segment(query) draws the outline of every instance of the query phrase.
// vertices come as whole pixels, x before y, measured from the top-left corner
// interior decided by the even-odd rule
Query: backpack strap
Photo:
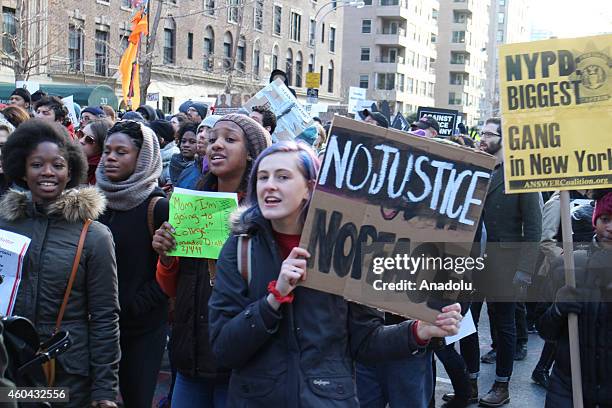
[[[156,196],[152,198],[151,199],[148,205],[147,212],[147,220],[148,228],[151,236],[152,238],[155,232],[154,213],[155,208],[157,203],[162,197],[160,196]]]
[[[58,332],[62,322],[65,311],[76,276],[76,275],[82,254],[83,249],[87,232],[92,221],[91,219],[87,219],[84,224],[79,238],[77,249],[74,259],[71,272],[68,283],[60,309],[57,318],[54,333]]]
[[[238,269],[244,281],[249,285],[251,281],[252,276],[251,269],[251,237],[245,234],[243,234],[238,236],[238,246],[237,257]]]

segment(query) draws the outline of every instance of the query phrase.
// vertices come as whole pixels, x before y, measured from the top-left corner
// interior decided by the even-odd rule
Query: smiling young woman
[[[14,314],[26,317],[34,323],[44,342],[51,337],[66,288],[82,229],[88,219],[95,220],[105,209],[105,200],[95,188],[76,188],[84,181],[87,165],[79,144],[71,143],[60,125],[33,119],[22,124],[8,139],[2,150],[5,175],[25,192],[11,190],[4,196],[0,205],[0,228],[29,237],[32,241],[24,262],[23,276],[16,299]],[[85,407],[94,402],[96,406],[114,406],[117,395],[117,368],[120,353],[119,340],[117,277],[113,239],[107,228],[95,221],[89,226],[74,283],[65,311],[61,327],[70,332],[72,346],[57,359],[55,387],[69,387],[71,397],[67,407]]]

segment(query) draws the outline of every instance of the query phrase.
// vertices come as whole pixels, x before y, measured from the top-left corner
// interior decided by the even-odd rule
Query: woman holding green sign
[[[163,192],[156,184],[162,170],[160,150],[157,138],[151,129],[135,121],[123,121],[115,124],[108,132],[100,162],[96,173],[97,185],[107,198],[107,211],[99,218],[111,231],[114,238],[119,282],[121,358],[119,376],[121,393],[126,407],[151,407],[152,401],[166,341],[166,328],[168,313],[168,298],[157,283],[155,277],[157,255],[151,248],[152,233],[168,218],[168,203]]]
[[[294,142],[280,142],[265,150],[253,165],[248,192],[249,208],[237,217],[234,223],[234,235],[226,243],[217,262],[217,279],[209,304],[210,336],[213,353],[219,363],[232,369],[228,405],[236,407],[358,407],[354,381],[354,360],[370,363],[411,356],[424,349],[432,337],[442,337],[457,333],[461,317],[459,304],[445,307],[434,325],[412,320],[385,328],[381,314],[368,307],[349,302],[339,296],[297,286],[299,281],[306,279],[306,260],[311,254],[299,247],[300,237],[319,168],[319,162],[310,147]],[[249,237],[245,246],[244,235]]]
[[[224,366],[223,362],[216,364],[209,344],[208,303],[216,277],[214,260],[210,259],[165,256],[176,246],[176,241],[171,234],[175,229],[167,222],[154,234],[153,247],[160,255],[157,272],[158,281],[168,296],[176,296],[175,318],[171,340],[172,362],[178,372],[172,396],[172,408],[193,407],[225,407],[230,370],[219,368]],[[270,136],[264,128],[246,115],[230,114],[221,118],[207,134],[207,144],[206,155],[209,165],[209,172],[198,182],[198,190],[215,192],[238,193],[239,201],[244,197],[249,176],[253,163],[262,151],[270,145]]]

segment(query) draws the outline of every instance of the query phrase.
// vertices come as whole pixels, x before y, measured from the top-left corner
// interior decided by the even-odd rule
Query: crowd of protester
[[[612,328],[612,310],[604,300],[585,302],[585,292],[597,292],[602,300],[612,291],[612,194],[611,190],[575,191],[572,196],[592,201],[572,213],[577,267],[577,288],[563,285],[559,194],[505,194],[501,120],[487,119],[477,142],[464,134],[444,141],[489,153],[497,159],[476,237],[478,254],[487,253],[487,270],[505,272],[482,274],[483,287],[512,287],[526,292],[536,280],[549,280],[557,301],[550,303],[503,302],[492,292],[441,308],[435,323],[401,318],[329,294],[300,286],[310,254],[298,246],[331,126],[317,121],[294,141],[273,142],[277,116],[266,107],[254,107],[251,112],[217,115],[203,102],[188,102],[171,117],[147,105],[120,115],[109,106],[89,106],[81,110],[79,123],[72,123],[61,98],[40,93],[33,95],[18,87],[10,97],[10,104],[0,110],[0,228],[32,238],[13,312],[30,320],[43,340],[52,336],[81,235],[87,234],[61,327],[69,330],[73,345],[55,361],[54,386],[70,388],[70,407],[151,407],[164,352],[168,352],[173,373],[171,388],[163,406],[182,407],[425,407],[434,406],[434,354],[442,361],[455,391],[444,396],[443,407],[460,408],[474,403],[494,407],[507,403],[514,362],[526,358],[528,332],[538,331],[546,341],[532,379],[547,389],[546,407],[572,407],[572,400],[567,314],[578,313],[585,406],[609,406],[612,396]],[[167,256],[176,245],[169,219],[169,198],[174,188],[237,194],[240,206],[230,219],[232,232],[217,260]],[[460,350],[437,340],[457,333],[462,317],[470,309],[477,325],[484,299],[491,326],[492,350],[480,357],[478,332],[460,340]],[[438,122],[430,116],[413,122],[409,134],[440,141]],[[364,122],[387,129],[389,121],[382,113],[365,110],[358,113]],[[481,362],[497,365],[494,384],[478,384]],[[526,251],[499,243],[537,242]],[[0,382],[8,360],[0,342]],[[245,266],[240,253],[247,244],[253,261]],[[487,393],[479,393],[479,385],[490,386]]]

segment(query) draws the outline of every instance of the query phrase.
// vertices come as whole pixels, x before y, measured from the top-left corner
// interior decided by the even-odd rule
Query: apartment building
[[[212,101],[225,88],[234,50],[236,58],[235,70],[232,74],[232,92],[254,93],[267,83],[272,69],[282,69],[288,73],[290,85],[295,89],[299,98],[306,100],[305,73],[310,70],[321,72],[319,96],[322,102],[340,102],[340,81],[342,46],[342,13],[334,8],[339,2],[328,3],[308,0],[163,0],[161,18],[155,34],[156,45],[153,54],[152,81],[148,93],[158,94],[160,108],[167,112],[175,112],[180,104],[187,99]],[[78,86],[108,84],[119,93],[120,87],[117,71],[119,60],[128,43],[134,7],[143,0],[2,0],[3,32],[15,32],[15,10],[21,7],[15,3],[36,5],[36,17],[43,26],[37,38],[31,40],[30,47],[40,49],[41,65],[30,72],[30,80],[46,83],[56,83]],[[0,71],[0,80],[7,83],[15,82],[12,70],[4,65]],[[151,6],[149,21],[151,30],[159,0],[150,0]],[[315,21],[315,16],[327,14],[323,23]],[[3,50],[8,44],[3,37]]]
[[[486,96],[487,63],[488,57],[487,49],[489,40],[490,0],[440,0],[440,9],[438,21],[439,33],[437,40],[437,58],[435,66],[436,79],[435,84],[435,99],[437,107],[459,110],[463,122],[470,126],[475,125],[484,119],[484,113],[481,107]]]
[[[489,26],[489,43],[487,49],[488,56],[487,69],[486,97],[483,101],[482,110],[485,119],[488,117],[499,116],[501,113],[499,88],[500,82],[498,54],[500,44],[506,44],[522,42],[526,42],[530,40],[529,17],[529,8],[530,2],[527,0],[491,0]]]
[[[367,89],[366,98],[375,101],[388,101],[392,112],[413,113],[420,106],[433,106],[434,102],[435,77],[433,67],[436,60],[436,39],[438,35],[438,14],[440,7],[438,0],[367,0],[362,8],[344,7],[344,46],[343,50],[342,93],[343,101],[347,100],[349,86],[355,86]]]

